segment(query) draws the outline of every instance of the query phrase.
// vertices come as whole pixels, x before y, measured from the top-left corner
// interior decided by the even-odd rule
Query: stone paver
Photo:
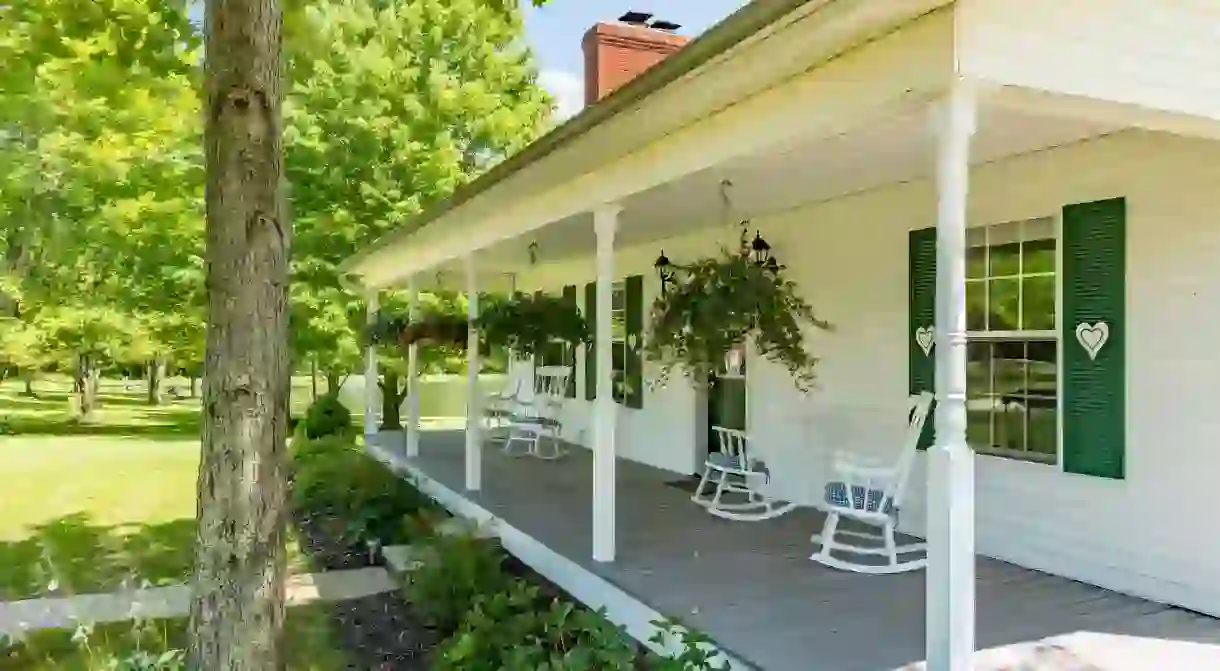
[[[42,598],[0,603],[0,634],[17,635],[23,632],[49,628],[69,628],[81,623],[95,623],[119,621],[137,618],[150,619],[180,617],[189,614],[190,590],[188,585],[173,585],[163,587],[59,598]],[[287,604],[291,606],[303,605],[317,601],[338,601],[358,598],[395,590],[398,586],[385,569],[376,567],[290,576],[286,583]]]

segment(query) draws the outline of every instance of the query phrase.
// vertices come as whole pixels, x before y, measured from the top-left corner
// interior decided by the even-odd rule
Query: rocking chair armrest
[[[858,463],[837,462],[833,468],[836,479],[855,484],[869,484],[874,487],[879,483],[892,481],[897,475],[897,469],[893,467],[881,467]]]

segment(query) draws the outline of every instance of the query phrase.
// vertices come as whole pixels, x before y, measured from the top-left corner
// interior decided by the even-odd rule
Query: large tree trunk
[[[189,397],[193,399],[198,397],[198,377],[193,374],[189,376]]]
[[[162,381],[164,380],[166,364],[163,357],[157,357],[147,363],[147,376],[148,380],[147,391],[147,401],[149,405],[157,406],[162,404]]]
[[[24,385],[22,394],[29,397],[36,396],[33,386],[35,375],[34,371],[27,369],[22,369],[20,372]]]
[[[327,388],[327,393],[337,395],[341,387],[341,375],[339,372],[330,370],[325,371],[325,376]]]
[[[379,430],[399,430],[403,428],[401,422],[400,409],[406,395],[405,379],[402,389],[398,386],[400,377],[396,371],[386,370],[378,384],[381,390],[382,404],[382,422]]]
[[[278,0],[208,0],[206,7],[206,187],[208,319],[204,381],[202,456],[199,474],[195,581],[191,612],[189,668],[234,671],[275,671],[283,668],[287,430],[290,372],[286,295],[291,228],[282,199],[281,106],[280,64],[282,16]]]

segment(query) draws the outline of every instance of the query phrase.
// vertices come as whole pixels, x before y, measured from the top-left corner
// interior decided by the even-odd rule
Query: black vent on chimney
[[[681,28],[681,24],[679,24],[664,20],[656,20],[651,23],[651,28],[669,32],[673,32]]]
[[[628,11],[617,19],[621,22],[631,24],[646,25],[653,15],[654,14],[634,11]]]

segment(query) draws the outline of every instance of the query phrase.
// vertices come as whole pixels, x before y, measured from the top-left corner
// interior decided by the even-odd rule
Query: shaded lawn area
[[[155,656],[166,650],[186,649],[188,621],[185,617],[165,620],[114,623],[96,626],[88,636],[88,645],[72,641],[75,630],[45,630],[27,634],[24,641],[8,649],[0,645],[0,668],[18,670],[79,669],[83,671],[110,671],[108,664],[112,655],[122,656],[137,650],[149,651]],[[350,668],[340,644],[332,630],[333,615],[328,604],[313,604],[289,609],[286,622],[288,668],[297,671],[331,671]]]
[[[199,404],[193,398],[156,407],[146,405],[142,388],[123,393],[121,383],[105,380],[102,406],[89,424],[72,421],[65,392],[48,391],[49,384],[39,384],[39,398],[19,396],[20,385],[0,386],[0,421],[19,434],[0,437],[0,473],[3,479],[0,514],[0,601],[107,591],[129,585],[178,583],[187,579],[192,572],[196,506],[195,493],[199,454],[198,438]],[[295,571],[304,565],[294,543],[289,544],[289,562]]]

